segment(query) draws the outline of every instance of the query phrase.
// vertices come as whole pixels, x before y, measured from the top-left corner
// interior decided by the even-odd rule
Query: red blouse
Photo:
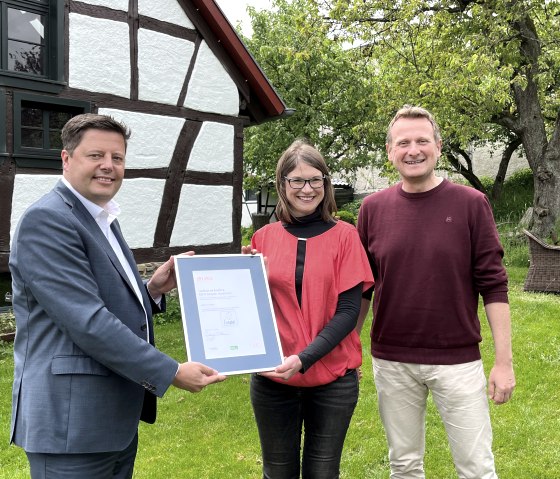
[[[364,291],[373,285],[373,278],[369,264],[355,227],[340,220],[335,226],[324,233],[307,240],[302,290],[301,308],[298,303],[295,284],[295,274],[298,238],[286,231],[280,222],[270,224],[260,229],[253,235],[252,246],[266,257],[268,262],[268,280],[284,355],[288,356],[300,353],[317,335],[335,314],[339,294],[363,282]],[[289,385],[310,387],[329,383],[344,375],[347,370],[359,367],[362,361],[361,344],[357,333],[353,331],[330,352],[318,361],[303,374],[297,373],[288,381],[276,380]]]

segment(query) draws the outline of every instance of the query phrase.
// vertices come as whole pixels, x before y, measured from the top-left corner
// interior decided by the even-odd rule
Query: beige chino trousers
[[[492,451],[492,433],[484,370],[480,360],[468,363],[453,365],[430,365],[403,363],[373,358],[373,369],[378,398],[380,416],[385,430],[389,448],[390,479],[425,479],[423,461],[425,450],[425,420],[428,395],[430,391],[445,427],[455,467],[460,479],[497,479]]]

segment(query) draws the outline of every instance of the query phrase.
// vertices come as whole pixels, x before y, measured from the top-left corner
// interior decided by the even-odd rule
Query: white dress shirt
[[[109,242],[119,261],[125,272],[144,311],[146,324],[147,340],[149,343],[149,328],[147,316],[141,292],[137,281],[130,264],[127,260],[118,241],[111,228],[111,224],[121,211],[117,201],[111,200],[103,208],[87,199],[73,188],[66,178],[62,177],[63,182],[81,202],[92,216]]]

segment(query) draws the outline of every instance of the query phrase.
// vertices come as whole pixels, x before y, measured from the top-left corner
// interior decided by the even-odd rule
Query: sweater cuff
[[[507,291],[503,291],[499,292],[495,292],[486,294],[483,297],[483,301],[484,305],[490,304],[493,303],[504,303],[509,304],[508,295]]]

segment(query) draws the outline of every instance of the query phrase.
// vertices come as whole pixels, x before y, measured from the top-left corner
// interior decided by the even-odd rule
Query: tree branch
[[[479,178],[475,174],[472,169],[472,161],[468,153],[456,145],[453,145],[449,144],[444,144],[443,149],[448,160],[457,172],[461,174],[474,188],[484,193],[487,193]],[[455,152],[457,153],[464,159],[467,164],[467,168],[464,168]]]
[[[491,198],[493,201],[499,199],[507,171],[511,158],[513,154],[522,143],[521,139],[518,137],[514,137],[508,144],[503,152],[499,167],[493,185],[491,193]]]

